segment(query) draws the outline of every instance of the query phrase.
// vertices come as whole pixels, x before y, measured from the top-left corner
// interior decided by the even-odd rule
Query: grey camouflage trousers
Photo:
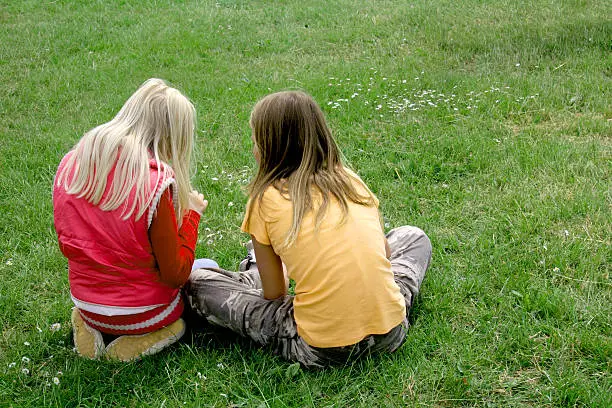
[[[395,281],[406,301],[406,317],[403,322],[386,334],[368,336],[354,345],[329,348],[319,348],[310,346],[298,335],[296,323],[293,316],[293,296],[288,295],[274,300],[266,300],[263,296],[259,275],[255,263],[249,270],[242,272],[232,272],[217,268],[193,270],[185,289],[188,301],[187,305],[195,314],[212,324],[227,328],[264,346],[270,347],[273,351],[289,361],[296,361],[307,367],[323,367],[335,364],[344,364],[349,361],[374,352],[384,351],[393,352],[403,344],[409,324],[407,318],[414,299],[418,293],[431,259],[431,244],[428,237],[421,229],[409,225],[390,230],[387,237],[391,251],[390,261]]]

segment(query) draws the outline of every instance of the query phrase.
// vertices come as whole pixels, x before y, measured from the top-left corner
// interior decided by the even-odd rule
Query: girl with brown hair
[[[257,174],[249,185],[249,200],[241,230],[251,235],[252,245],[249,259],[241,264],[241,273],[233,273],[218,269],[198,269],[192,273],[187,290],[190,305],[196,313],[210,322],[230,329],[274,350],[288,360],[297,361],[309,367],[321,367],[350,360],[377,351],[395,351],[404,341],[408,326],[407,315],[423,279],[431,257],[431,247],[428,237],[418,228],[405,226],[395,229],[385,236],[381,225],[377,199],[360,178],[342,163],[339,150],[326,123],[323,113],[313,98],[303,92],[289,91],[268,95],[256,104],[251,115],[253,154],[259,166]],[[295,296],[288,295],[288,277],[295,281]]]

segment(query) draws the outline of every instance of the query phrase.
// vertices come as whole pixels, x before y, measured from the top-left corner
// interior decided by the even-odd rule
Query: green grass
[[[31,1],[0,1],[0,376],[0,406],[252,406],[257,407],[322,406],[517,406],[612,407],[611,349],[612,127],[612,6],[606,1],[467,0],[362,1]],[[52,223],[51,184],[59,160],[87,130],[110,119],[132,92],[148,77],[164,77],[194,100],[199,116],[194,184],[211,202],[201,225],[197,256],[213,257],[228,269],[237,267],[246,237],[238,231],[246,198],[241,189],[254,170],[247,117],[255,101],[271,91],[301,88],[311,93],[322,106],[346,158],[377,194],[389,228],[404,224],[418,225],[428,233],[434,246],[433,262],[411,317],[413,325],[405,345],[396,353],[321,372],[306,372],[234,337],[206,328],[189,336],[183,344],[133,364],[84,361],[71,351],[66,263],[58,249]]]

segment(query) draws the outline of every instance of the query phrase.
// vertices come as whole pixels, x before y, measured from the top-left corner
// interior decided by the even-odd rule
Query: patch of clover
[[[216,175],[210,176],[210,180],[216,183],[221,183],[224,185],[223,190],[225,191],[229,191],[236,187],[241,187],[246,185],[250,182],[251,168],[248,166],[244,166],[239,169],[234,171],[227,171],[222,169],[220,174]],[[209,176],[209,166],[205,165],[201,171],[202,175]]]
[[[510,94],[510,86],[491,86],[486,89],[463,92],[459,92],[456,84],[450,91],[444,91],[432,88],[415,86],[421,83],[421,76],[425,74],[423,70],[420,76],[409,78],[391,78],[381,75],[371,67],[371,75],[367,81],[354,81],[350,78],[329,77],[328,87],[334,88],[341,94],[343,90],[345,95],[333,100],[329,100],[326,105],[333,109],[343,110],[355,105],[368,108],[381,117],[385,114],[400,114],[408,112],[424,111],[440,109],[453,114],[461,114],[466,115],[478,109],[484,102],[488,105],[497,105],[506,102],[514,102],[522,108],[539,96],[539,94],[514,97]]]

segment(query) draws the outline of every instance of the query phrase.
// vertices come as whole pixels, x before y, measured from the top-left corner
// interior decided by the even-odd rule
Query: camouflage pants
[[[293,297],[288,295],[275,300],[266,300],[263,296],[259,274],[254,263],[252,268],[244,272],[230,272],[219,268],[194,270],[186,287],[188,306],[199,316],[205,319],[210,323],[227,328],[262,345],[271,347],[273,351],[290,361],[297,361],[307,367],[322,367],[333,364],[342,364],[373,352],[385,351],[393,352],[403,344],[408,326],[407,318],[399,325],[386,334],[368,336],[358,343],[349,346],[328,348],[318,348],[308,345],[297,333],[297,327],[293,315]],[[396,281],[406,302],[407,316],[413,301],[418,292],[431,258],[431,244],[424,232],[416,227],[406,226],[394,229],[386,235],[391,249],[391,266]]]

